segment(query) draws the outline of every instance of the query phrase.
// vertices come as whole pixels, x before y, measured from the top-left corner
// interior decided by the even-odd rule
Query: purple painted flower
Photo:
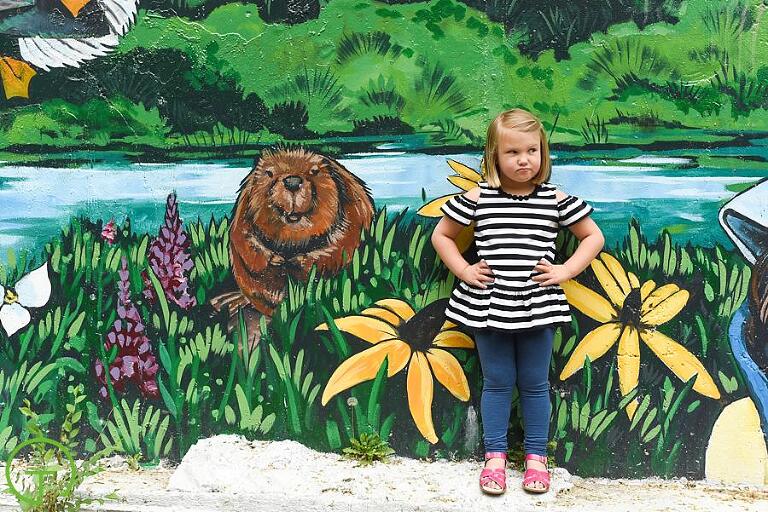
[[[148,259],[150,267],[157,277],[168,300],[176,304],[183,309],[188,309],[196,305],[195,297],[190,296],[188,289],[189,284],[187,274],[193,268],[193,262],[188,252],[190,241],[182,226],[182,222],[179,216],[175,192],[168,195],[164,225],[160,229],[158,236],[153,240],[149,247]],[[142,276],[145,285],[144,296],[152,302],[156,299],[154,290],[148,275],[145,271]]]
[[[101,232],[102,241],[103,240],[109,243],[110,245],[115,243],[117,233],[117,229],[114,220],[110,220],[103,228]]]
[[[105,339],[104,347],[107,354],[117,346],[117,354],[114,361],[110,365],[108,370],[113,388],[118,392],[124,392],[126,383],[133,382],[144,396],[154,398],[158,396],[156,377],[158,366],[143,324],[137,309],[130,300],[130,293],[129,272],[127,268],[127,260],[123,256],[121,269],[119,273],[117,318]],[[104,364],[98,358],[95,364],[95,375],[101,384],[99,392],[102,397],[106,398],[108,394]]]

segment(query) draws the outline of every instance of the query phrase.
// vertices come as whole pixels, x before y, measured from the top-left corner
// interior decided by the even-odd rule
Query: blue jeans
[[[507,452],[507,433],[510,415],[513,388],[517,385],[520,397],[524,427],[524,446],[526,454],[547,455],[546,446],[548,439],[551,406],[549,395],[549,369],[552,350],[554,329],[548,327],[521,332],[509,333],[485,329],[475,331],[475,339],[484,379],[481,400],[481,411],[485,452]]]

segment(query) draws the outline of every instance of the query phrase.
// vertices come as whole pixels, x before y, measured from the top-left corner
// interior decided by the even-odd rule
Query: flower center
[[[6,304],[10,305],[16,303],[18,300],[18,296],[13,289],[6,289],[3,299],[4,304]]]
[[[438,300],[421,309],[417,314],[398,328],[398,333],[401,339],[405,341],[414,351],[425,351],[431,347],[445,320],[444,312],[446,300]]]
[[[642,303],[640,289],[638,288],[632,288],[630,292],[625,299],[619,318],[620,323],[625,324],[630,324],[638,327],[640,323],[641,311],[641,307]]]

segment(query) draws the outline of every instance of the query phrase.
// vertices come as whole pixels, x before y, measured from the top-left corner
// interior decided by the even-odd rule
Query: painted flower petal
[[[450,159],[447,162],[451,169],[459,175],[467,179],[472,181],[476,184],[480,182],[482,178],[478,171],[466,165],[454,160]]]
[[[457,328],[458,326],[459,325],[449,320],[446,320],[441,327],[440,331]]]
[[[641,322],[650,326],[656,326],[664,323],[675,317],[683,308],[687,304],[690,295],[687,290],[678,290],[654,307],[652,310],[645,314],[641,314]]]
[[[370,317],[357,315],[353,315],[333,320],[339,330],[352,334],[370,343],[374,344],[386,340],[397,338],[397,335],[393,326],[388,323],[378,319]],[[324,323],[315,328],[315,330],[328,330],[328,325]]]
[[[395,339],[380,343],[350,357],[340,364],[331,376],[323,392],[321,400],[322,404],[326,405],[330,399],[337,394],[358,384],[375,378],[384,359],[388,357],[388,377],[391,377],[404,368],[411,353],[410,347],[403,340]]]
[[[656,283],[652,280],[644,282],[640,290],[641,296],[641,301],[645,301],[645,300],[649,295],[656,287]]]
[[[560,380],[565,380],[582,368],[587,356],[593,362],[606,353],[611,346],[616,342],[620,335],[621,324],[614,322],[599,326],[585,336],[577,346],[564,367],[560,375]]]
[[[471,337],[461,332],[453,330],[438,332],[433,341],[433,345],[438,347],[449,348],[461,348],[470,349],[475,348],[475,343]]]
[[[24,276],[17,282],[14,288],[18,296],[18,301],[24,306],[38,308],[44,306],[50,298],[51,292],[51,283],[48,274],[48,262]]]
[[[458,194],[450,194],[448,195],[439,197],[422,206],[417,212],[418,215],[429,217],[439,217],[443,216],[442,207],[445,203]]]
[[[619,386],[622,396],[626,395],[636,388],[638,384],[640,367],[639,334],[636,328],[630,325],[626,325],[621,335],[619,341],[617,357],[618,363]],[[633,417],[638,405],[636,398],[635,400],[629,404],[635,403],[633,407],[627,406],[626,411],[631,421]]]
[[[652,293],[650,293],[646,300],[642,302],[641,309],[641,316],[645,315],[657,307],[658,305],[666,300],[680,289],[676,284],[667,284],[655,289]]]
[[[396,327],[402,323],[402,319],[396,314],[388,309],[375,307],[371,307],[362,311],[361,314],[363,315],[375,317],[388,323]]]
[[[373,303],[377,306],[383,307],[397,314],[402,319],[406,321],[410,320],[415,314],[415,312],[411,306],[405,301],[398,299],[391,298],[389,299],[383,299]]]
[[[474,239],[474,228],[471,226],[462,229],[454,240],[460,253],[464,253],[468,249],[472,243]]]
[[[420,352],[415,352],[409,365],[407,379],[407,389],[409,409],[412,417],[419,431],[426,440],[433,444],[437,443],[438,439],[434,427],[431,410],[433,398],[433,378],[425,355]]]
[[[597,278],[609,297],[616,306],[622,307],[624,300],[629,293],[630,289],[630,284],[626,273],[616,259],[607,253],[601,253],[600,257],[591,261],[591,267]]]
[[[639,406],[639,400],[636,398],[626,405],[626,410],[627,414],[631,421],[632,418],[633,419],[636,412]]]
[[[30,313],[19,303],[15,303],[13,304],[7,304],[0,307],[0,323],[9,337],[14,335],[18,331],[30,323]]]
[[[470,391],[467,379],[463,369],[455,357],[445,350],[437,349],[429,349],[426,353],[426,357],[430,364],[435,378],[454,396],[462,401],[467,401],[470,396]]]
[[[631,289],[627,272],[624,269],[619,261],[612,255],[606,252],[602,252],[599,257],[614,277],[624,292],[628,294]]]
[[[660,332],[653,330],[640,330],[640,337],[656,355],[676,376],[685,382],[689,380],[693,375],[697,375],[693,389],[703,395],[715,399],[720,399],[720,393],[712,378],[700,361],[683,346]]]
[[[457,187],[464,191],[468,191],[478,186],[478,182],[459,176],[448,176],[448,181]]]
[[[640,288],[640,283],[638,278],[634,273],[630,272],[629,271],[627,275],[631,288],[635,289],[636,288]]]
[[[560,284],[565,293],[569,303],[583,313],[599,322],[604,323],[617,318],[618,314],[613,306],[603,297],[592,290],[574,280],[569,280]]]

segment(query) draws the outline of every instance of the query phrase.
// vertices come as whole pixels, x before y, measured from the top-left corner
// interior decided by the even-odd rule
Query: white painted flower
[[[0,294],[2,301],[0,308],[0,323],[8,335],[11,336],[30,323],[31,316],[27,308],[38,308],[43,306],[48,302],[51,292],[51,284],[48,274],[47,261],[42,266],[22,277],[14,287],[5,288],[0,284]]]

